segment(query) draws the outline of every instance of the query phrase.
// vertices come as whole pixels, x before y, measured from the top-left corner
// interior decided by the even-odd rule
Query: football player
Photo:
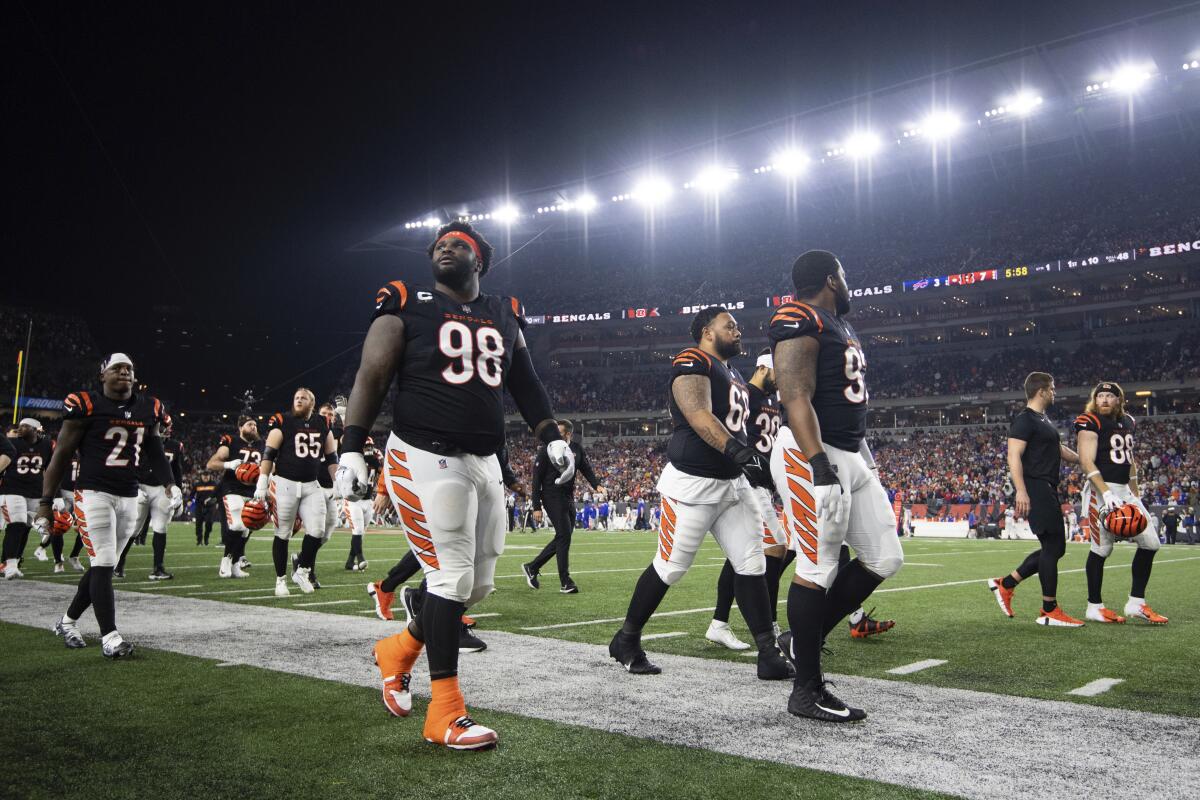
[[[772,318],[769,331],[776,379],[786,418],[771,458],[772,474],[784,501],[786,532],[797,554],[795,575],[788,594],[787,611],[796,676],[787,710],[796,715],[833,723],[865,719],[864,711],[849,707],[829,691],[821,671],[821,651],[826,635],[903,564],[903,552],[896,533],[896,518],[865,440],[868,396],[865,380],[866,361],[859,338],[844,317],[851,309],[843,265],[831,252],[815,250],[800,255],[793,264],[792,277],[796,300],[780,306]],[[852,546],[858,556],[842,569],[838,565],[843,543]]]
[[[130,655],[133,648],[117,631],[112,574],[119,554],[136,531],[138,484],[138,471],[142,462],[148,461],[176,507],[182,503],[182,491],[174,479],[156,430],[165,417],[163,406],[155,397],[134,393],[134,363],[125,353],[114,353],[101,364],[101,392],[83,391],[69,394],[64,402],[64,420],[54,455],[45,471],[42,495],[37,512],[37,523],[41,533],[51,529],[53,506],[63,476],[77,450],[80,456],[80,470],[76,485],[76,516],[91,562],[65,615],[55,624],[55,633],[63,637],[67,648],[78,648],[86,645],[76,623],[89,606],[93,608],[101,632],[102,654],[110,659]]]
[[[164,563],[168,525],[180,507],[173,504],[171,496],[147,463],[143,462],[139,470],[139,483],[140,487],[137,530],[141,531],[146,524],[151,533],[154,568],[147,578],[155,581],[172,579],[173,575],[165,570]],[[171,439],[172,429],[171,418],[167,415],[158,427],[165,455],[171,467],[174,485],[183,486],[183,448],[179,441]]]
[[[1125,411],[1125,394],[1116,382],[1101,382],[1094,387],[1084,413],[1076,417],[1077,451],[1087,481],[1083,489],[1081,506],[1086,510],[1089,525],[1090,551],[1085,567],[1089,594],[1086,620],[1102,623],[1123,623],[1127,617],[1144,620],[1153,624],[1167,624],[1168,618],[1157,613],[1146,603],[1145,596],[1154,558],[1160,544],[1153,518],[1140,500],[1134,451],[1135,419]],[[1101,592],[1105,561],[1113,550],[1114,536],[1104,525],[1107,512],[1126,504],[1134,504],[1147,521],[1146,530],[1131,539],[1137,547],[1132,563],[1132,587],[1122,617],[1104,606]]]
[[[8,440],[17,454],[4,472],[0,492],[0,506],[6,526],[4,535],[2,556],[6,565],[5,578],[11,580],[23,576],[19,568],[30,532],[37,500],[40,496],[44,469],[49,464],[54,447],[50,439],[44,436],[41,422],[34,418],[24,418],[18,424],[16,437]],[[35,554],[39,561],[48,560],[42,543],[38,545]],[[61,564],[61,539],[56,556],[56,563]]]
[[[668,461],[656,485],[662,501],[657,554],[637,582],[624,622],[609,644],[609,654],[633,674],[659,674],[662,669],[648,660],[640,642],[642,630],[672,585],[686,575],[705,536],[710,530],[734,568],[734,596],[758,647],[757,676],[763,680],[791,679],[795,672],[780,651],[773,631],[762,535],[764,521],[752,485],[770,486],[769,462],[763,453],[747,443],[746,428],[749,415],[749,394],[744,380],[727,362],[741,353],[741,333],[734,317],[717,305],[700,310],[691,322],[691,335],[697,346],[683,350],[674,359],[669,391],[669,406],[674,428],[667,449]]]
[[[345,569],[349,571],[364,571],[368,565],[363,549],[363,536],[367,527],[373,522],[374,492],[369,492],[363,498],[356,500],[343,500],[344,505],[351,529],[351,543]],[[375,487],[382,465],[382,459],[372,439],[368,436],[364,449],[364,458],[369,468],[369,483]]]
[[[245,548],[250,532],[242,522],[241,514],[245,501],[253,495],[254,487],[239,480],[234,472],[243,463],[261,463],[263,447],[255,419],[247,414],[238,418],[238,429],[236,434],[224,434],[220,438],[216,449],[206,464],[206,470],[222,470],[217,492],[224,510],[220,521],[224,551],[219,568],[219,578],[247,578],[244,559]]]
[[[268,497],[275,528],[272,553],[276,574],[275,596],[284,598],[290,594],[287,585],[288,546],[298,517],[303,523],[305,530],[300,553],[292,575],[293,582],[306,594],[315,590],[310,577],[318,549],[325,539],[328,507],[326,493],[318,481],[318,474],[323,471],[331,478],[336,468],[336,443],[325,416],[315,413],[315,394],[302,386],[294,394],[290,413],[275,413],[270,419],[254,499],[265,501]]]
[[[411,711],[410,672],[423,648],[429,660],[432,699],[428,707],[423,732],[427,740],[456,750],[488,748],[497,744],[497,733],[469,717],[457,677],[462,613],[493,591],[496,561],[502,550],[505,532],[501,469],[496,453],[504,443],[503,389],[507,389],[526,422],[544,443],[554,442],[551,455],[565,482],[574,474],[570,451],[559,432],[548,396],[533,367],[522,333],[524,318],[517,299],[482,294],[478,285],[491,264],[493,249],[468,222],[454,222],[442,227],[428,250],[435,283],[431,290],[392,281],[379,290],[349,404],[337,482],[340,497],[360,497],[367,491],[369,476],[363,453],[365,441],[394,376],[397,380],[393,424],[384,453],[385,483],[410,545],[425,571],[429,587],[419,615],[403,632],[376,643],[375,656],[384,680],[383,698],[390,712],[403,716]]]

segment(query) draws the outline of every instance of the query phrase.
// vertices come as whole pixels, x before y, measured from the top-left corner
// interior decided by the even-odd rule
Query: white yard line
[[[668,632],[664,633],[649,634],[641,636],[641,641],[645,641],[678,637],[687,635],[687,632]]]
[[[296,607],[301,608],[312,607],[347,604],[354,603],[356,604],[361,602],[359,600],[347,599],[346,600],[324,601],[319,602],[297,603]]]
[[[927,659],[906,665],[887,670],[889,674],[903,675],[915,673],[923,670],[942,665],[949,662],[942,659]]]
[[[1067,694],[1076,696],[1093,697],[1099,695],[1108,691],[1115,686],[1124,682],[1124,679],[1112,678],[1101,678],[1090,682],[1081,687],[1071,690]]]

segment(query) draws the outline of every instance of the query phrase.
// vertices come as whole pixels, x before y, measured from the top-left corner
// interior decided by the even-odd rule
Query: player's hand
[[[387,510],[390,503],[390,497],[385,493],[381,492],[376,495],[373,504],[373,509],[376,516],[380,516]]]
[[[1021,490],[1016,492],[1014,512],[1017,518],[1027,518],[1030,508],[1030,498],[1026,491]]]
[[[839,525],[845,521],[849,513],[850,499],[838,478],[836,466],[831,464],[827,455],[822,451],[809,460],[813,475],[814,497],[818,518],[824,517]]]
[[[368,470],[364,457],[361,453],[348,452],[341,455],[338,468],[334,480],[334,489],[337,496],[342,498],[354,500],[364,497],[369,489]]]
[[[737,439],[729,438],[723,452],[736,464],[751,483],[756,486],[768,486],[773,490],[774,486],[770,473],[769,462],[756,448],[741,444]]]
[[[1121,506],[1122,502],[1112,490],[1109,490],[1104,492],[1102,496],[1103,502],[1103,509],[1105,513],[1112,511]]]
[[[259,501],[266,502],[269,488],[270,476],[265,474],[260,474],[256,486],[253,498]]]
[[[168,494],[170,505],[170,513],[172,517],[183,505],[183,497],[181,489],[177,486],[173,485],[168,488]]]
[[[226,470],[234,470],[243,463],[243,459],[233,459],[223,463],[223,468]]]
[[[575,464],[574,455],[566,441],[562,440],[551,441],[547,446],[547,455],[551,463],[561,474],[555,482],[556,485],[562,485],[570,481],[575,473]]]
[[[53,512],[51,503],[39,502],[34,521],[33,527],[41,537],[45,537],[49,536],[52,529],[52,518]]]

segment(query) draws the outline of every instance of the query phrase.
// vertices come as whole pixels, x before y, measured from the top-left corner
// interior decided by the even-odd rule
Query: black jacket
[[[574,477],[561,486],[555,484],[560,472],[550,462],[545,444],[538,450],[535,463],[532,492],[533,508],[541,509],[543,496],[551,494],[570,500],[574,498]],[[575,457],[576,475],[582,474],[594,490],[600,484],[582,447],[573,440],[569,446]]]

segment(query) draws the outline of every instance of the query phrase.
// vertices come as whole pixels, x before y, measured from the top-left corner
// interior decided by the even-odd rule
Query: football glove
[[[364,457],[361,453],[347,452],[340,456],[338,469],[335,474],[334,483],[335,495],[344,499],[355,500],[365,497],[370,491],[368,470]]]
[[[1122,502],[1113,491],[1109,490],[1103,493],[1102,499],[1105,513],[1120,507]]]
[[[256,486],[253,498],[259,501],[265,502],[268,494],[270,476],[266,474],[260,473]]]
[[[771,476],[769,463],[766,457],[755,448],[742,444],[732,436],[727,442],[723,453],[731,459],[754,486],[764,486],[774,491],[774,484]]]
[[[180,487],[173,485],[168,488],[168,494],[170,505],[170,513],[172,517],[183,505],[183,496]]]
[[[41,538],[46,539],[49,537],[51,528],[50,520],[40,514],[35,517],[33,528],[37,531]]]
[[[226,470],[234,470],[243,463],[243,459],[232,459],[234,460],[227,461],[223,463],[223,468]]]
[[[845,492],[838,478],[836,466],[831,464],[827,455],[822,451],[809,460],[813,473],[814,495],[818,517],[832,520],[836,524],[841,524],[849,516],[850,498]]]
[[[547,455],[551,463],[560,473],[555,482],[556,485],[563,485],[572,479],[575,473],[575,464],[574,455],[566,441],[560,439],[547,443]]]

